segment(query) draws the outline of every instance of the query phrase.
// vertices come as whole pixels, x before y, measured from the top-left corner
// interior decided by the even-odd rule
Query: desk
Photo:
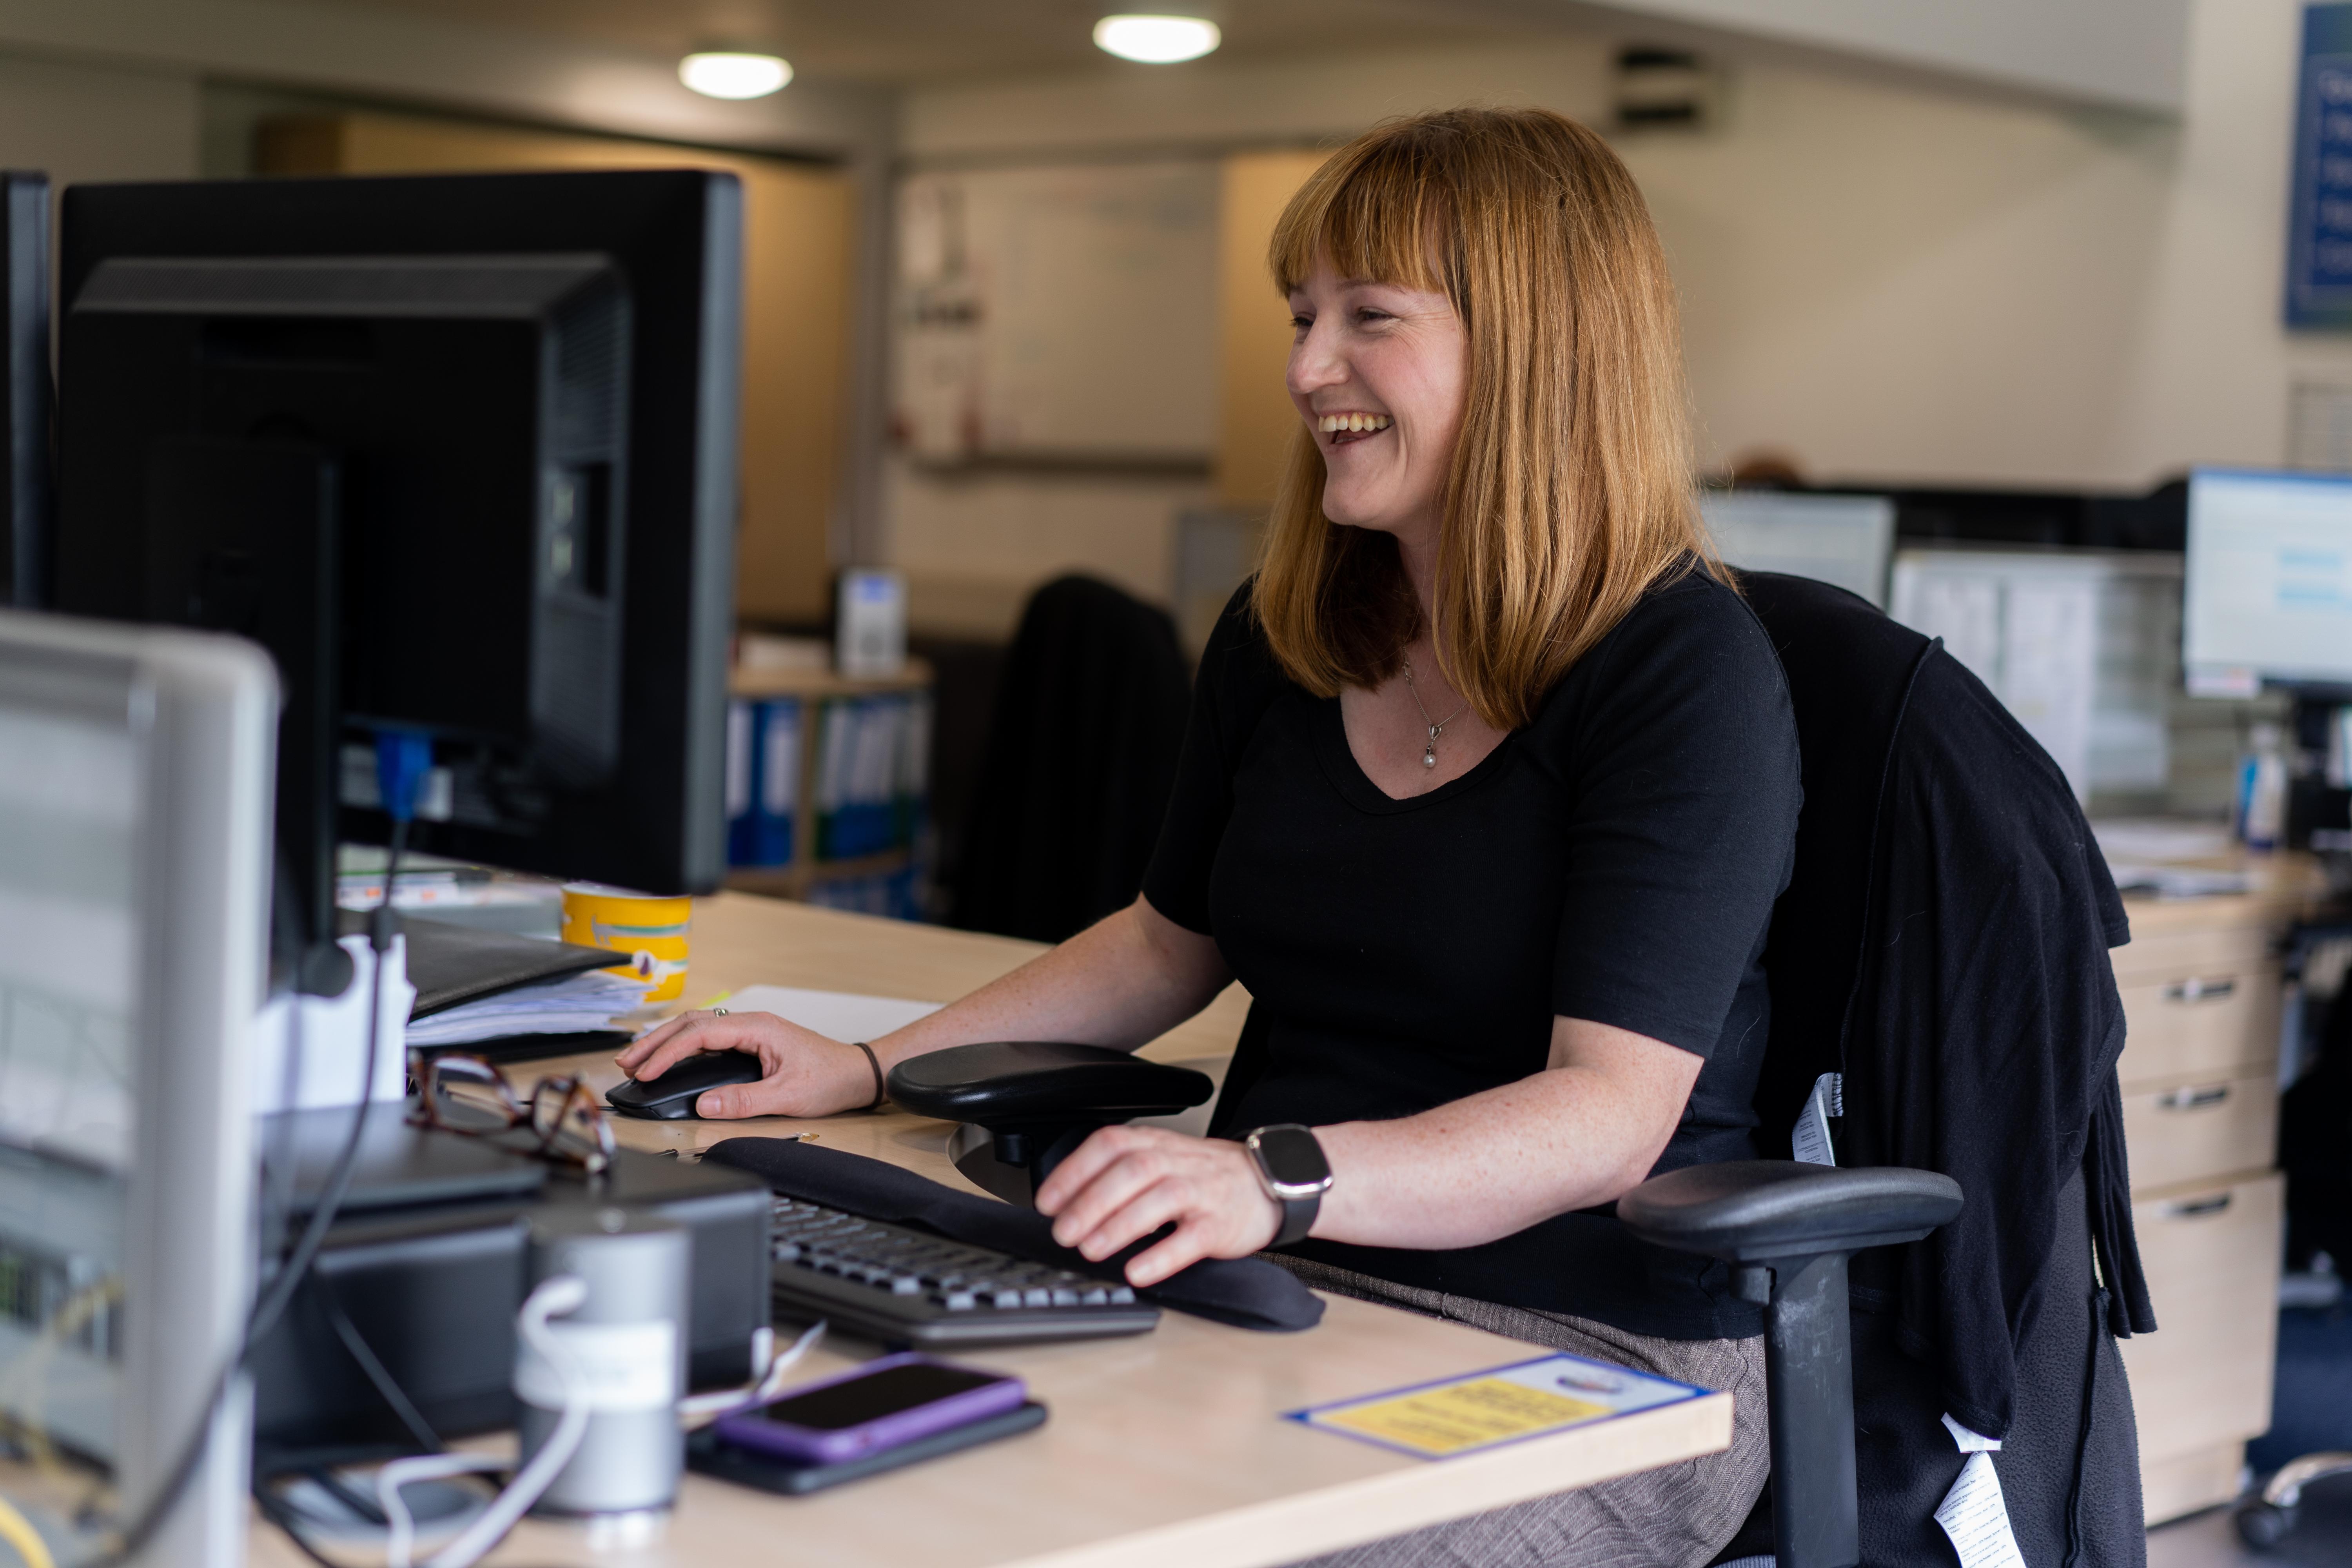
[[[1723,1448],[1730,1440],[1731,1396],[1721,1394],[1457,1459],[1421,1462],[1277,1418],[1286,1410],[1528,1358],[1529,1346],[1482,1331],[1351,1300],[1331,1299],[1322,1325],[1299,1336],[1250,1332],[1170,1311],[1153,1334],[1118,1341],[975,1352],[970,1359],[1023,1375],[1053,1415],[1034,1433],[805,1499],[778,1499],[689,1474],[666,1535],[649,1544],[597,1551],[579,1528],[527,1520],[488,1563],[706,1565],[767,1561],[906,1568],[1258,1568]],[[722,894],[698,906],[688,999],[759,981],[946,1001],[1010,969],[1040,950],[1033,943],[851,916],[742,894]],[[948,1124],[887,1111],[814,1121],[620,1124],[625,1140],[639,1148],[695,1150],[730,1136],[815,1133],[820,1141],[962,1184],[943,1153]],[[1229,1053],[1247,1001],[1236,987],[1200,1016],[1145,1048],[1156,1060],[1214,1060]],[[259,1568],[294,1568],[304,1560],[273,1529],[256,1529],[250,1561]],[[536,1064],[538,1071],[583,1070],[601,1084],[621,1079],[608,1059],[587,1057]],[[825,1347],[806,1364],[811,1377],[865,1358]]]

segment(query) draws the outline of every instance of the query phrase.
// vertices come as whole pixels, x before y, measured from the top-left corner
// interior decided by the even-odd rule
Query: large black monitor
[[[730,174],[681,171],[80,185],[64,194],[59,270],[58,516],[53,555],[54,605],[73,613],[215,627],[254,637],[277,656],[288,691],[278,798],[281,859],[313,940],[329,931],[334,844],[387,836],[366,748],[386,730],[429,733],[436,763],[409,842],[468,860],[665,892],[710,889],[723,875],[724,673],[732,617],[741,197]]]

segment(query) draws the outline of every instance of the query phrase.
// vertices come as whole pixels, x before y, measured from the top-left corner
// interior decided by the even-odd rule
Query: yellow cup
[[[689,898],[652,896],[593,883],[572,883],[563,889],[562,937],[568,942],[604,948],[628,954],[629,961],[604,972],[635,978],[653,986],[644,1000],[649,1004],[676,1000],[683,994],[688,969],[691,901]]]

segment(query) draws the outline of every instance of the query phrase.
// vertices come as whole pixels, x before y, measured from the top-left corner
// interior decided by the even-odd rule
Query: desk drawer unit
[[[2279,968],[2264,957],[2242,963],[2225,951],[2200,963],[2179,964],[2177,973],[2117,976],[2127,1023],[2126,1045],[2118,1067],[2126,1093],[2136,1085],[2264,1067],[2276,1061],[2281,995]]]
[[[2263,1173],[2231,1181],[2140,1192],[2134,1205],[2135,1224],[2160,1331],[2121,1342],[2138,1424],[2147,1517],[2151,1524],[2229,1500],[2233,1495],[2243,1442],[2269,1426],[2276,1328],[2276,1287],[2284,1178]]]
[[[2177,980],[2219,973],[2244,973],[2271,960],[2273,935],[2268,928],[2256,924],[2209,926],[2135,935],[2129,943],[2110,952],[2119,984],[2129,985],[2139,981]]]
[[[2125,1088],[2123,1094],[2124,1121],[2133,1187],[2136,1193],[2267,1170],[2274,1161],[2278,1095],[2273,1069],[2262,1066],[2254,1073]]]

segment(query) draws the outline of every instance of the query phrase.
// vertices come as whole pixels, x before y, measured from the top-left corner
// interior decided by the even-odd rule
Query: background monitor
[[[76,613],[235,629],[272,650],[289,689],[278,788],[280,847],[314,942],[329,937],[335,842],[384,838],[367,742],[387,728],[428,732],[436,755],[411,845],[454,858],[663,892],[709,890],[723,877],[724,675],[732,616],[740,202],[733,175],[677,171],[76,186],[63,201],[55,605]]]
[[[0,604],[34,605],[40,602],[46,568],[41,553],[47,542],[50,509],[51,436],[50,186],[46,174],[0,170]]]
[[[1699,507],[1721,559],[1737,567],[1813,578],[1849,590],[1882,608],[1886,605],[1888,569],[1895,531],[1895,508],[1885,497],[1764,491],[1702,492]]]
[[[0,1405],[17,1436],[33,1432],[66,1457],[113,1471],[123,1523],[145,1511],[196,1440],[209,1446],[139,1563],[218,1568],[242,1561],[247,1450],[244,1401],[212,1396],[244,1338],[255,1257],[250,1036],[265,985],[275,680],[259,649],[228,638],[0,610]],[[58,1538],[75,1539],[75,1523],[29,1491],[10,1498]]]
[[[2201,468],[2192,473],[2189,485],[2183,615],[2183,664],[2191,694],[2251,696],[2262,682],[2352,687],[2352,476]]]

